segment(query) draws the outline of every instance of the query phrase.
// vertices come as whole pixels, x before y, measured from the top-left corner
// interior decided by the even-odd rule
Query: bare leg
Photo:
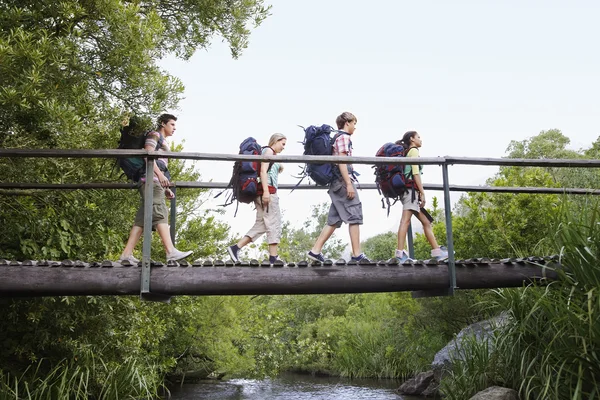
[[[424,233],[426,237],[432,248],[432,249],[436,249],[440,247],[439,246],[434,235],[432,226],[428,219],[427,218],[423,213],[419,212],[417,215],[418,220],[419,219],[423,226]]]
[[[161,223],[156,225],[156,230],[157,230],[167,254],[172,253],[174,249],[175,249],[171,239],[169,225],[166,223]]]
[[[313,247],[311,250],[314,254],[318,254],[321,253],[323,247],[326,242],[331,236],[337,228],[334,226],[326,225],[323,229]]]
[[[238,241],[237,245],[240,249],[253,241],[252,240],[249,236],[244,236],[243,238]]]
[[[132,255],[134,250],[142,235],[143,231],[142,227],[136,226],[134,225],[131,230],[129,236],[127,243],[122,253],[121,257],[124,258],[128,257]]]
[[[278,254],[278,243],[273,243],[275,244],[269,244],[269,255],[272,256],[277,256]]]
[[[403,211],[398,231],[398,235],[397,239],[398,241],[398,245],[397,250],[404,250],[406,238],[411,219],[413,212],[409,210],[405,210]]]
[[[349,231],[352,250],[352,256],[357,257],[361,254],[360,239],[360,225],[358,224],[353,224],[349,225]]]

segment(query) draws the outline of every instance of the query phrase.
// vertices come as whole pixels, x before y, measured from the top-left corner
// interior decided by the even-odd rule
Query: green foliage
[[[382,233],[367,239],[361,243],[361,247],[371,260],[388,260],[395,256],[395,250],[397,247],[397,233],[392,232]]]
[[[45,399],[74,399],[81,400],[94,399],[105,400],[121,398],[152,398],[158,395],[157,387],[137,367],[135,360],[129,358],[124,363],[110,366],[96,359],[92,367],[75,362],[62,361],[45,373],[44,360],[29,368],[20,376],[14,376],[0,372],[0,399],[26,399],[30,400]],[[98,374],[103,376],[102,382],[94,382],[94,377]]]
[[[304,296],[262,296],[255,300],[252,316],[247,322],[251,337],[257,341],[254,346],[257,370],[267,375],[273,375],[283,371],[300,371],[354,377],[400,378],[409,376],[427,367],[435,354],[457,330],[449,333],[439,329],[435,319],[427,319],[430,311],[426,310],[423,302],[412,298],[408,293],[386,293],[382,294],[360,294]],[[472,309],[467,304],[464,309]]]
[[[261,0],[224,0],[169,2],[130,2],[119,0],[64,1],[0,0],[0,121],[0,146],[16,148],[109,149],[117,147],[121,123],[132,112],[145,118],[176,107],[184,89],[180,81],[159,68],[159,60],[171,53],[187,60],[197,49],[207,48],[215,34],[227,41],[235,58],[247,46],[250,26],[256,26],[270,13]],[[242,354],[243,332],[239,327],[237,312],[246,307],[240,299],[177,299],[170,308],[129,298],[59,297],[55,298],[6,300],[0,310],[0,360],[2,381],[8,385],[16,379],[18,387],[35,385],[40,390],[27,396],[34,398],[56,398],[56,390],[71,390],[65,397],[79,398],[75,384],[84,384],[91,398],[155,397],[166,373],[198,368],[236,372],[251,369],[252,359]],[[0,224],[15,228],[2,230],[0,237],[0,257],[11,259],[115,259],[123,248],[140,199],[134,190],[4,191],[0,192]],[[0,160],[1,182],[78,183],[115,181],[114,160],[80,159],[5,159]],[[228,237],[228,227],[200,208],[207,193],[201,190],[178,190],[177,195],[178,247],[198,248],[199,255],[213,254]],[[174,180],[198,180],[199,174],[179,160],[168,163]],[[152,258],[163,259],[162,247],[154,236]]]
[[[445,390],[452,399],[454,393],[473,394],[481,387],[473,382],[481,382],[491,369],[495,372],[487,381],[512,387],[520,391],[522,398],[533,399],[599,399],[600,360],[597,350],[600,346],[600,230],[598,223],[600,211],[595,207],[588,211],[561,210],[562,222],[556,230],[555,243],[560,252],[562,268],[558,270],[559,280],[545,287],[534,285],[521,289],[501,289],[490,305],[499,310],[508,310],[510,320],[507,326],[499,331],[494,343],[495,351],[486,363],[482,348],[471,345],[469,351],[481,358],[481,362],[468,366],[463,363],[457,363],[452,376],[445,384]],[[473,379],[465,380],[464,375],[470,375]]]

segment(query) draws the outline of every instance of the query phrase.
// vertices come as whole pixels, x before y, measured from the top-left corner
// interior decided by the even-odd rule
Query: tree
[[[361,245],[366,255],[367,254],[371,260],[388,260],[393,257],[394,257],[397,246],[397,233],[391,231],[368,238]]]
[[[0,131],[0,146],[19,148],[116,148],[121,121],[131,113],[147,116],[175,107],[183,91],[182,82],[158,67],[158,61],[169,54],[188,59],[198,48],[207,48],[213,35],[218,34],[229,43],[233,56],[237,58],[248,43],[249,23],[257,25],[270,13],[261,0],[225,0],[169,2],[131,2],[120,0],[64,1],[0,0],[0,119],[3,125]],[[55,191],[13,192],[1,191],[0,206],[3,210],[0,221],[5,226],[16,226],[14,230],[3,230],[0,240],[1,256],[8,258],[96,258],[106,256],[121,247],[138,201],[138,196],[132,191]],[[19,159],[0,159],[1,181],[61,183],[102,182],[115,180],[114,160],[80,159]],[[180,209],[179,226],[186,226],[185,218],[201,191],[186,190],[179,193],[178,202]],[[199,176],[191,169],[184,170],[181,162],[173,161],[169,164],[175,180],[194,180]]]
[[[238,57],[247,44],[251,25],[257,26],[270,13],[262,0],[210,0],[156,1],[92,0],[88,1],[0,0],[0,146],[14,148],[66,148],[83,149],[116,148],[121,124],[132,113],[142,116],[151,116],[176,107],[183,92],[182,82],[159,67],[158,61],[169,54],[186,59],[199,49],[208,47],[213,36],[218,35],[229,43],[233,57]],[[0,348],[0,388],[5,383],[6,371],[18,376],[21,384],[34,387],[35,362],[44,358],[42,373],[56,367],[67,373],[87,368],[90,396],[97,397],[103,386],[113,386],[102,365],[111,371],[123,366],[138,371],[142,385],[155,388],[160,385],[165,372],[175,367],[177,359],[192,341],[196,341],[191,353],[212,359],[212,367],[237,370],[250,368],[248,358],[241,356],[234,339],[240,337],[235,310],[245,306],[236,302],[213,299],[178,301],[171,310],[130,298],[91,297],[6,300],[6,307],[1,307]],[[0,234],[0,259],[94,259],[115,257],[123,246],[140,198],[133,190],[63,191],[0,191],[0,225],[15,229],[3,229]],[[115,181],[114,160],[78,159],[6,159],[0,159],[1,182],[81,183]],[[190,189],[177,191],[179,241],[184,248],[201,243],[200,256],[213,252],[228,237],[228,227],[198,208],[207,191]],[[179,160],[168,163],[174,180],[198,180],[199,174]],[[147,397],[133,390],[113,397]],[[208,341],[207,336],[216,338],[216,328],[221,340]],[[63,369],[62,359],[75,365]],[[164,255],[153,252],[152,257],[159,260]],[[134,384],[127,381],[123,386],[127,390]]]

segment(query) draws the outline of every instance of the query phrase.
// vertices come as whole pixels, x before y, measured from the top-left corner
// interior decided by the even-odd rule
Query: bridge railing
[[[524,159],[502,158],[445,157],[423,157],[418,159],[418,163],[424,165],[440,165],[442,170],[442,184],[423,184],[425,190],[440,190],[444,192],[444,211],[445,215],[448,255],[448,290],[445,294],[452,295],[456,287],[456,277],[452,228],[450,191],[510,193],[600,195],[600,190],[583,188],[510,187],[450,185],[448,167],[454,165],[493,166],[592,168],[600,168],[600,160],[578,159]],[[326,163],[377,165],[385,164],[405,165],[415,163],[414,159],[390,157],[306,156],[285,155],[271,156],[251,156],[247,155],[183,152],[161,152],[141,150],[121,150],[113,149],[87,150],[67,149],[63,150],[49,149],[0,149],[0,158],[108,158],[143,157],[147,159],[146,168],[146,176],[153,175],[154,162],[158,158],[168,158],[201,161],[259,161],[302,164],[307,163],[321,164]],[[153,180],[147,180],[145,184],[144,224],[140,294],[142,298],[152,299],[153,295],[150,291],[150,255],[152,215]],[[107,183],[50,184],[46,183],[0,182],[0,189],[59,189],[63,190],[94,189],[117,189],[138,188],[139,184]],[[173,188],[207,188],[222,189],[228,187],[226,182],[172,182]],[[279,189],[325,189],[326,187],[311,185],[300,185],[280,184]],[[175,243],[176,197],[171,202],[171,236]],[[376,184],[360,184],[360,189],[376,189]],[[413,257],[412,234],[409,230],[408,239],[410,252]]]

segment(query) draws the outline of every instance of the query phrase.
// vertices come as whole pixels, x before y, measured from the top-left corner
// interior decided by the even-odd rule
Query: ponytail
[[[408,131],[403,135],[402,139],[399,140],[394,143],[397,145],[401,145],[405,147],[407,149],[409,148],[411,143],[410,139],[414,137],[417,133],[416,131]]]

